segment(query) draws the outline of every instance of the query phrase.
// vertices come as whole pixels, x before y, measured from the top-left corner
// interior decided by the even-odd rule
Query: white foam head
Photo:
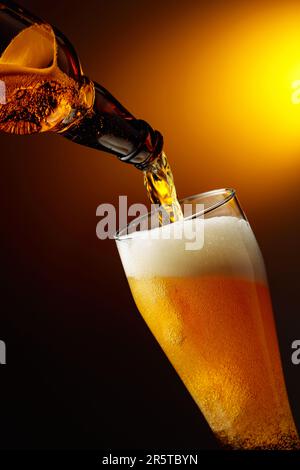
[[[249,224],[246,220],[230,216],[221,216],[201,220],[204,237],[204,244],[197,250],[189,250],[185,248],[188,241],[184,235],[189,231],[183,230],[181,239],[176,238],[175,231],[169,230],[170,235],[167,239],[163,236],[168,226],[153,229],[150,237],[145,238],[142,232],[136,232],[127,236],[120,237],[116,242],[127,277],[141,278],[158,276],[163,277],[180,277],[208,275],[224,275],[265,282],[265,273],[263,260],[256,240]],[[194,223],[193,220],[184,220],[185,228]]]

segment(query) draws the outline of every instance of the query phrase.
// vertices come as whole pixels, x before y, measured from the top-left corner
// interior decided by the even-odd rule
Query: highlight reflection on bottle
[[[138,232],[122,235],[122,230],[117,237],[117,244],[123,265],[137,306],[148,325],[215,433],[223,444],[231,448],[254,449],[289,449],[298,448],[299,440],[290,409],[283,377],[270,298],[262,256],[250,226],[244,217],[233,191],[223,190],[201,195],[184,201],[184,203],[204,203],[206,207],[204,218],[204,247],[197,251],[186,251],[185,240],[144,240]],[[192,220],[185,220],[184,224],[193,224]],[[164,231],[164,227],[155,230]]]

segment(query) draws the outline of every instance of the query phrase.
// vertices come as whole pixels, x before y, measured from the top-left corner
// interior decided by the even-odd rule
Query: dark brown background
[[[1,448],[216,448],[215,440],[200,413],[139,316],[131,297],[113,240],[99,241],[96,237],[96,207],[102,202],[116,202],[119,195],[126,194],[131,202],[146,201],[141,174],[110,156],[77,146],[55,135],[44,135],[25,138],[0,135],[1,157],[1,299],[0,338],[7,343],[7,366],[1,368]],[[293,366],[290,359],[292,340],[300,338],[299,307],[299,227],[300,105],[291,104],[291,83],[300,77],[300,8],[296,2],[175,1],[118,0],[77,2],[73,0],[49,1],[25,0],[20,3],[62,30],[76,46],[86,73],[110,90],[135,114],[147,120],[164,134],[168,153],[173,166],[179,195],[183,196],[227,185],[235,187],[261,246],[268,269],[289,393],[296,417],[300,424],[300,366]]]

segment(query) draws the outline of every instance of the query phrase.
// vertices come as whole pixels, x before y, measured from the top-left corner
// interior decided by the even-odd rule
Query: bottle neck
[[[135,165],[137,168],[143,170],[147,168],[155,158],[161,154],[163,146],[163,136],[157,131],[152,129],[145,121],[137,119],[129,112],[104,88],[96,83],[94,83],[94,90],[95,94],[93,106],[80,120],[60,134],[78,144],[90,147],[110,153],[118,157],[121,161]]]

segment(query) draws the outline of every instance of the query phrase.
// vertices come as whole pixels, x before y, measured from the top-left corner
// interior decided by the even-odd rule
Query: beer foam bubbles
[[[257,242],[250,226],[246,220],[231,216],[220,216],[205,219],[197,218],[182,221],[145,231],[137,231],[131,234],[119,237],[117,241],[117,245],[124,268],[127,277],[143,278],[148,277],[181,277],[211,275],[223,275],[264,282],[266,278],[263,260]]]

